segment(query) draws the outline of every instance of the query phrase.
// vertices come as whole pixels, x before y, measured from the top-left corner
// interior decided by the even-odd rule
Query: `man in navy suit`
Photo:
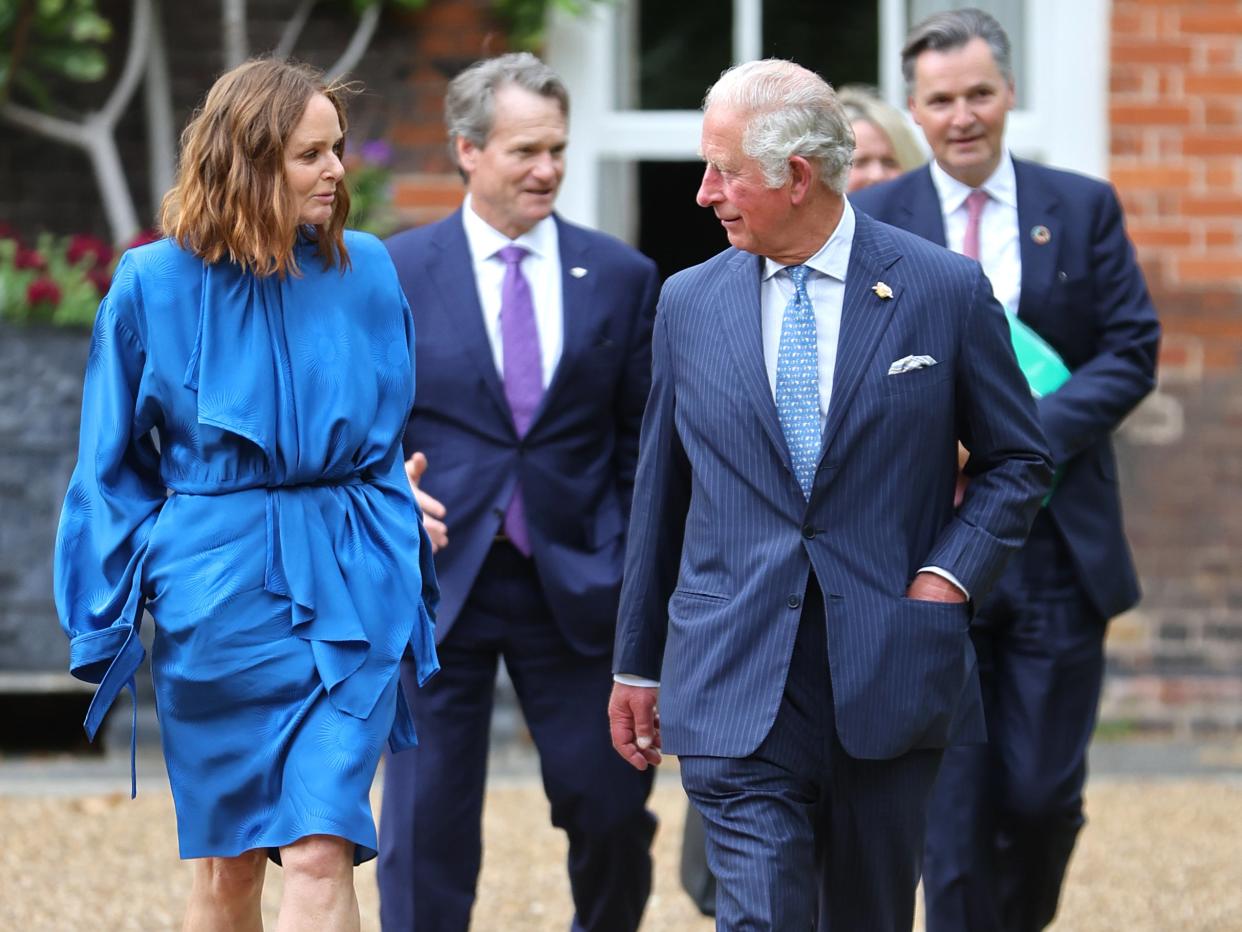
[[[1068,859],[1081,825],[1087,751],[1102,686],[1106,620],[1134,605],[1139,595],[1136,575],[1123,530],[1111,433],[1154,385],[1159,324],[1110,185],[1010,157],[1003,143],[1006,116],[1015,101],[1008,38],[993,17],[974,9],[934,15],[912,30],[902,54],[911,112],[933,150],[934,162],[889,183],[857,193],[854,204],[871,215],[980,260],[998,300],[1053,348],[1071,372],[1069,380],[1037,401],[1039,416],[1059,477],[1048,505],[1039,511],[1028,542],[975,616],[974,634],[981,664],[988,733],[988,746],[955,748],[946,755],[932,804],[923,872],[929,932],[1041,929],[1053,920]]]
[[[969,632],[970,600],[982,597],[1024,538],[1051,475],[1029,392],[1017,366],[1002,311],[977,265],[854,211],[842,195],[854,146],[848,119],[826,82],[791,62],[745,63],[726,73],[707,95],[701,145],[706,167],[697,201],[715,212],[734,247],[670,279],[662,290],[653,338],[653,382],[643,428],[615,652],[610,718],[614,747],[639,770],[660,762],[662,750],[679,755],[682,782],[706,826],[708,862],[718,881],[717,916],[720,929],[910,930],[921,858],[926,801],[945,745],[983,737],[982,710]],[[974,450],[978,472],[959,511],[953,505],[959,438]]]
[[[602,713],[611,686],[610,661],[642,413],[650,385],[650,337],[658,280],[653,262],[613,238],[566,223],[552,213],[564,166],[568,94],[552,70],[529,54],[511,54],[476,64],[450,82],[444,109],[453,153],[468,188],[464,207],[445,221],[396,235],[387,243],[416,320],[416,400],[406,437],[408,464],[433,542],[442,597],[435,625],[442,673],[411,702],[421,747],[389,758],[385,773],[378,872],[384,929],[459,932],[469,925],[481,857],[481,818],[495,677],[502,656],[541,758],[552,823],[566,832],[575,930],[631,932],[638,926],[651,884],[650,844],[656,821],[646,808],[652,780],[615,759]]]

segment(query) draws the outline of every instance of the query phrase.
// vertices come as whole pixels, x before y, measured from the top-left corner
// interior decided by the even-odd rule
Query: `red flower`
[[[60,303],[62,295],[60,289],[50,278],[42,277],[31,282],[27,289],[26,297],[27,303],[33,306],[44,304],[54,307]]]
[[[101,298],[105,296],[110,288],[111,280],[111,276],[105,268],[97,267],[88,270],[86,274],[87,279],[95,286]]]
[[[89,262],[89,267],[94,268],[108,264],[112,258],[112,249],[106,242],[92,236],[84,234],[78,234],[71,237],[66,252],[66,258],[72,264],[77,265],[85,260]]]
[[[14,259],[14,264],[17,269],[27,269],[42,270],[46,268],[46,260],[38,251],[19,247],[16,252]]]
[[[9,239],[13,240],[20,245],[21,241],[20,237],[15,228],[4,222],[0,222],[0,240]]]
[[[125,245],[124,249],[131,249],[157,241],[163,238],[159,231],[151,229],[147,229],[140,232],[134,236],[132,240]]]

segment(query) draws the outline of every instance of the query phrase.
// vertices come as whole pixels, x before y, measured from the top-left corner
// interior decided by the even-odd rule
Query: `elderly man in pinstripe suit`
[[[697,201],[718,216],[733,247],[665,283],[653,338],[653,386],[644,422],[614,661],[615,681],[609,711],[614,747],[639,770],[661,761],[661,750],[679,755],[683,785],[705,821],[710,866],[718,881],[718,927],[727,930],[908,930],[912,922],[927,797],[945,745],[984,739],[979,687],[968,629],[972,608],[1021,544],[1052,474],[1029,392],[1015,361],[1003,313],[978,265],[855,212],[842,195],[853,149],[850,127],[831,89],[818,76],[787,61],[746,63],[727,72],[707,95],[701,147],[706,168]],[[959,510],[953,504],[959,438],[972,452],[973,481]]]

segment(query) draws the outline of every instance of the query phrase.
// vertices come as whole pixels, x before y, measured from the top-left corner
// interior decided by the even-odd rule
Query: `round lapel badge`
[[[1051,232],[1045,225],[1037,225],[1031,229],[1030,235],[1033,242],[1037,245],[1045,245],[1051,240],[1052,236]]]

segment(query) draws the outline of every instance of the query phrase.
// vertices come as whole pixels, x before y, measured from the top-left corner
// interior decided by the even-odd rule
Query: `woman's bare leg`
[[[194,876],[183,927],[188,932],[262,932],[261,897],[267,861],[266,849],[256,849],[235,857],[210,857],[195,860],[193,868]]]
[[[317,835],[305,837],[280,849],[284,875],[284,885],[277,927],[278,932],[358,932],[360,925],[360,913],[354,885],[354,843],[336,836]]]

